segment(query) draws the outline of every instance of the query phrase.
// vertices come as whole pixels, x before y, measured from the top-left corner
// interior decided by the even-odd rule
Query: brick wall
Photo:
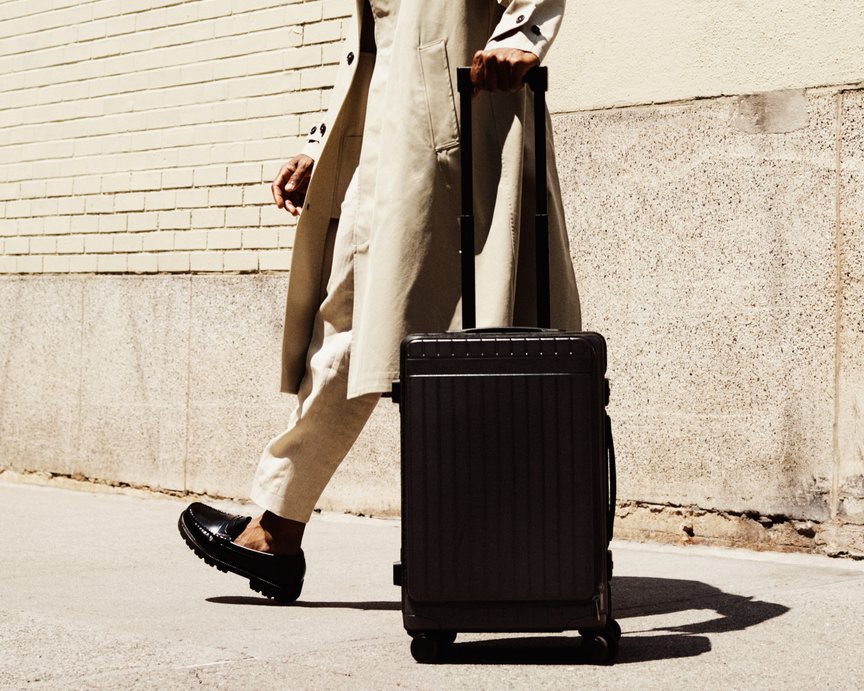
[[[288,269],[293,236],[294,218],[273,206],[268,185],[282,161],[300,149],[306,132],[326,106],[350,9],[350,0],[14,0],[0,4],[0,273],[118,273],[260,271]]]

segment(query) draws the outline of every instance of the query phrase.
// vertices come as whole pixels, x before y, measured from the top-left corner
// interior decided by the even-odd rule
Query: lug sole
[[[262,579],[258,576],[247,572],[223,561],[206,552],[193,537],[185,525],[182,515],[178,521],[178,529],[184,541],[194,554],[207,564],[224,573],[233,573],[249,580],[250,589],[268,598],[284,604],[294,603],[300,596],[304,582],[302,579],[296,587],[287,588],[279,586]]]

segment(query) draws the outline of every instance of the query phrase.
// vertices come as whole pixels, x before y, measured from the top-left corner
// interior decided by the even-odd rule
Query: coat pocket
[[[431,137],[436,153],[458,146],[458,127],[449,62],[446,50],[446,40],[442,39],[418,48],[419,57],[429,119]]]

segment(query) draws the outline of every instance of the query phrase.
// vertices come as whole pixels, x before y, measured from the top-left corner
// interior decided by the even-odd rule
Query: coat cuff
[[[494,31],[486,46],[486,50],[505,48],[517,49],[532,53],[542,61],[549,49],[559,29],[563,13],[564,2],[549,0],[512,0]]]

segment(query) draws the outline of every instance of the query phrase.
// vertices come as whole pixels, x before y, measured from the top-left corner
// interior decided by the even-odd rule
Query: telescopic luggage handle
[[[462,322],[463,329],[474,328],[476,324],[475,258],[474,254],[475,234],[473,203],[472,99],[473,93],[469,67],[457,68],[457,85],[460,96],[460,125],[459,132],[461,176],[461,211],[460,215],[461,251]],[[534,95],[535,177],[536,184],[535,203],[535,224],[537,295],[537,325],[541,328],[549,328],[551,324],[550,305],[549,248],[546,167],[546,116],[545,93],[548,88],[548,71],[546,67],[534,67],[525,76],[524,83],[530,87]]]

